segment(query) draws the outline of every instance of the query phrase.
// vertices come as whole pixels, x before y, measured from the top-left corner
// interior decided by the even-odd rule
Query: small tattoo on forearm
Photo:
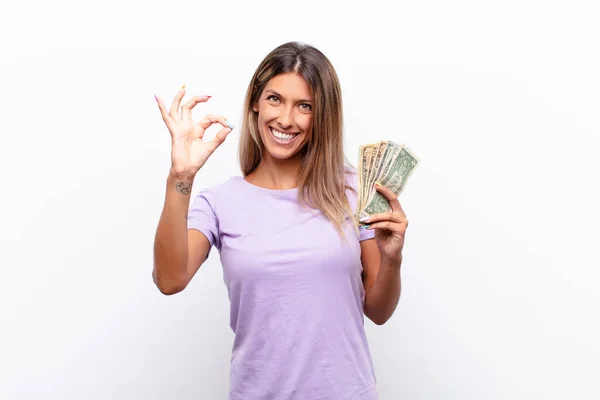
[[[176,185],[176,190],[184,195],[188,195],[191,193],[192,185],[194,183],[190,182],[177,182]]]

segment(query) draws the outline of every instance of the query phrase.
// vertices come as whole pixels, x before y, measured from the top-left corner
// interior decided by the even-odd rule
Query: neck
[[[249,180],[258,185],[269,189],[282,190],[292,189],[298,187],[298,178],[300,170],[300,164],[301,156],[299,155],[289,159],[283,160],[274,159],[270,154],[265,154],[260,164],[252,174]]]

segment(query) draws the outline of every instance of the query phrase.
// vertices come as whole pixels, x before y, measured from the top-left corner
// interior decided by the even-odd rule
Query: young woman
[[[357,200],[357,174],[345,161],[343,150],[341,90],[336,73],[329,60],[315,47],[293,42],[276,47],[259,65],[248,87],[245,103],[239,151],[242,176],[234,176],[215,186],[201,189],[189,206],[194,176],[233,129],[223,116],[208,115],[197,124],[192,121],[191,113],[196,104],[208,101],[209,96],[194,96],[180,107],[185,91],[181,88],[168,111],[161,99],[157,98],[159,109],[172,138],[172,165],[167,180],[166,197],[155,238],[153,279],[162,294],[174,294],[184,289],[215,246],[219,252],[230,300],[230,325],[235,335],[230,368],[230,399],[372,400],[378,398],[375,375],[365,333],[363,313],[378,325],[385,323],[395,310],[400,296],[400,271],[405,232],[408,222],[396,196],[384,187],[376,188],[391,204],[392,212],[373,216],[358,230],[353,216]],[[203,141],[203,134],[212,123],[224,126],[211,141]]]

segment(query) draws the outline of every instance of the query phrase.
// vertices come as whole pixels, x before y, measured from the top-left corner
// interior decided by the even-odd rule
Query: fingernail
[[[383,185],[379,182],[375,182],[375,185],[380,187]]]
[[[158,102],[158,98],[154,93],[154,97],[157,102]]]
[[[184,84],[181,88],[180,90],[184,90],[186,85]]]
[[[371,218],[367,216],[363,217],[358,220],[361,222],[366,222]]]
[[[230,122],[226,120],[226,123],[229,128],[233,130],[234,128],[234,127]]]
[[[363,225],[359,228],[362,230],[362,229],[366,229],[370,228],[371,225]]]

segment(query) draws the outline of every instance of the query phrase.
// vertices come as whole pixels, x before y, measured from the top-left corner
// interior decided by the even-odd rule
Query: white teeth
[[[278,131],[272,128],[270,128],[271,131],[273,135],[277,138],[281,140],[288,141],[294,138],[295,134],[286,134]]]

